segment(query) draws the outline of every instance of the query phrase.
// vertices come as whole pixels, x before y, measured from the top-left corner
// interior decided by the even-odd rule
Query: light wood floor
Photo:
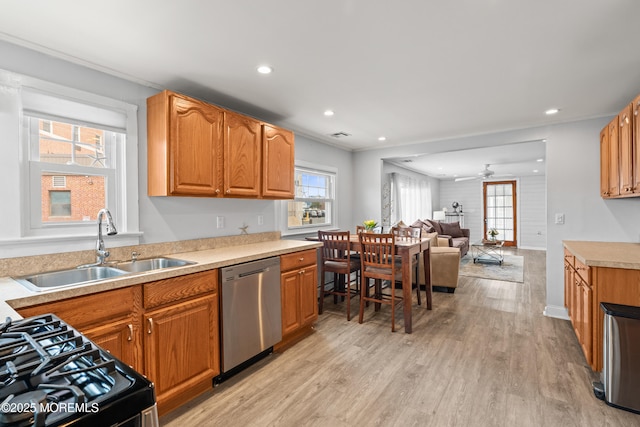
[[[399,331],[391,333],[387,306],[374,315],[372,306],[367,309],[364,324],[358,324],[357,315],[348,323],[341,304],[337,306],[328,298],[313,335],[281,354],[272,355],[190,403],[161,418],[161,425],[169,427],[204,426],[560,426],[640,426],[640,416],[610,407],[593,396],[591,382],[597,378],[587,366],[569,322],[542,316],[545,300],[545,252],[519,250],[525,257],[525,283],[502,282],[461,276],[456,294],[434,293],[434,309],[430,311],[414,305],[414,334],[404,334],[401,319]]]

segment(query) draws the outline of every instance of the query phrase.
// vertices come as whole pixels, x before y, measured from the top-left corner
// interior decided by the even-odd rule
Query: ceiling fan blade
[[[474,180],[478,178],[476,177],[463,177],[459,178],[456,178],[455,181],[456,182],[471,180]]]

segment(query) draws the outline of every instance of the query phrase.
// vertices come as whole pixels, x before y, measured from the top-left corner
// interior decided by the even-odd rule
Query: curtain
[[[392,226],[402,220],[405,224],[409,225],[418,219],[430,218],[432,210],[430,185],[428,181],[415,178],[397,173],[391,173],[391,189],[390,191],[391,221]]]

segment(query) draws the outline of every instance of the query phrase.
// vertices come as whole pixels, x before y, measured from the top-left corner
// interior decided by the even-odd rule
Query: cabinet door
[[[310,324],[316,321],[318,317],[318,291],[317,280],[318,276],[317,267],[315,265],[303,268],[300,273],[300,300],[301,324],[304,325]]]
[[[581,344],[583,352],[587,361],[591,365],[593,365],[592,354],[592,289],[586,283],[582,283],[580,287],[581,295],[580,299],[581,301],[581,324],[582,328],[581,333]]]
[[[294,199],[294,134],[290,131],[269,125],[263,125],[263,179],[262,196],[267,198],[290,199]]]
[[[633,173],[633,180],[632,185],[634,193],[640,193],[640,95],[632,102],[632,116],[633,126],[632,135]]]
[[[217,295],[208,295],[148,312],[144,316],[145,373],[155,383],[159,412],[164,413],[211,387],[211,380],[219,374],[218,315]]]
[[[609,157],[610,155],[609,138],[608,140],[609,132],[608,125],[601,130],[600,136],[600,173],[601,171],[600,180],[600,193],[602,198],[608,198],[610,193],[609,192],[609,167],[610,161]]]
[[[221,192],[222,174],[223,136],[222,134],[223,110],[208,104],[174,94],[171,95],[169,144],[170,148],[169,182],[171,195],[219,196]]]
[[[300,296],[300,285],[299,287],[300,270],[293,270],[281,274],[281,289],[282,323],[282,333],[283,337],[288,334],[296,331],[301,325],[301,317],[299,304]]]
[[[225,196],[230,197],[259,197],[260,193],[261,175],[261,123],[251,118],[229,112],[225,112],[224,188]]]
[[[616,116],[608,125],[609,155],[609,177],[608,181],[609,187],[609,197],[617,196],[620,194],[619,158],[618,120]]]
[[[632,143],[632,104],[629,104],[626,108],[621,111],[618,117],[619,129],[619,135],[620,175],[620,194],[631,194],[633,187],[632,183],[633,179],[632,160],[633,162]]]
[[[571,301],[573,281],[572,267],[565,259],[564,268],[564,304],[567,309],[569,316],[571,316]]]
[[[93,328],[81,331],[85,336],[117,358],[129,365],[138,371],[143,372],[143,367],[140,352],[136,349],[142,345],[137,345],[140,341],[139,329],[135,331],[133,322],[128,319],[124,319],[119,321]]]

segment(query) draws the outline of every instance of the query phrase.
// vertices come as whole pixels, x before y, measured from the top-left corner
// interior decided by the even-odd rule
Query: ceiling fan
[[[484,164],[485,168],[475,176],[462,177],[458,178],[455,179],[455,182],[470,180],[477,179],[486,179],[490,177],[495,177],[512,176],[509,174],[497,175],[496,176],[494,171],[489,169],[490,164]]]

